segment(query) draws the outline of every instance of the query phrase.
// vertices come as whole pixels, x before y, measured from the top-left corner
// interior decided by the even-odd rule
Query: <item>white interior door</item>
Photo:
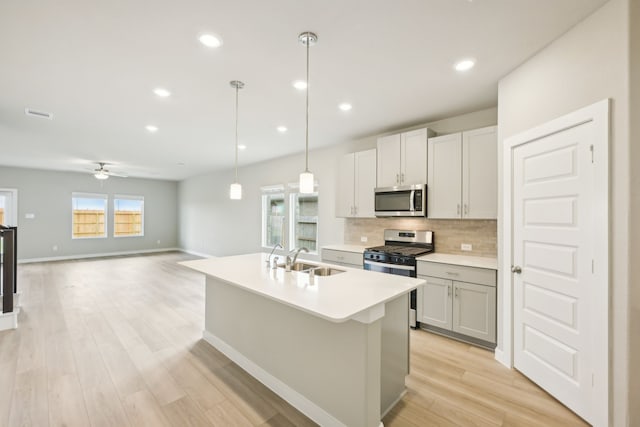
[[[594,165],[592,161],[593,137],[593,122],[587,122],[514,147],[512,151],[513,262],[514,330],[514,366],[571,409],[588,421],[592,419],[592,387],[595,375],[592,359],[594,333],[590,314],[601,307],[595,299],[597,285],[593,275],[594,245]],[[607,347],[607,342],[596,344]]]

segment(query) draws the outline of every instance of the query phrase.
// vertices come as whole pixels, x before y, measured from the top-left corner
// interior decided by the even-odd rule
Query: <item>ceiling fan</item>
[[[95,178],[101,180],[105,180],[109,178],[109,176],[121,177],[125,178],[128,176],[123,174],[112,172],[104,167],[109,164],[105,162],[96,162],[96,163],[99,167],[95,169],[92,171],[94,175]]]

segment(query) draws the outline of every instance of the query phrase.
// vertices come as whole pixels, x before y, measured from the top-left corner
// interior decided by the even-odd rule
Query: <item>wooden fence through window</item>
[[[4,224],[4,209],[2,208],[0,208],[0,225]]]
[[[81,238],[86,237],[105,237],[105,212],[102,210],[73,210],[73,237]],[[115,236],[134,236],[142,234],[142,216],[141,212],[129,211],[114,211],[114,220]]]

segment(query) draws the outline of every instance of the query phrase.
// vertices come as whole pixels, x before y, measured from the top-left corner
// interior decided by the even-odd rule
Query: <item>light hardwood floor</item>
[[[312,422],[201,339],[204,309],[204,278],[199,274],[182,268],[175,263],[192,257],[178,252],[158,255],[19,265],[19,284],[22,309],[17,330],[0,332],[0,426],[310,426]],[[385,426],[569,426],[586,424],[518,373],[498,365],[490,352],[421,331],[411,331],[411,374],[407,379],[408,393],[384,419]]]

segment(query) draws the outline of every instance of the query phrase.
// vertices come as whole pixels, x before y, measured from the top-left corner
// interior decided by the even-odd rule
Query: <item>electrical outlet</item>
[[[472,251],[472,244],[463,244],[465,243],[461,244],[461,250],[464,251]]]
[[[53,251],[58,251],[58,246],[56,245],[55,244],[52,248]]]
[[[362,243],[366,243],[368,241],[368,237],[366,236],[362,236],[361,235],[360,240]]]
[[[26,213],[25,215],[25,219],[33,219],[35,218],[35,214],[33,213]]]
[[[156,243],[158,244],[156,245],[160,245],[161,241],[161,240],[158,239]]]

